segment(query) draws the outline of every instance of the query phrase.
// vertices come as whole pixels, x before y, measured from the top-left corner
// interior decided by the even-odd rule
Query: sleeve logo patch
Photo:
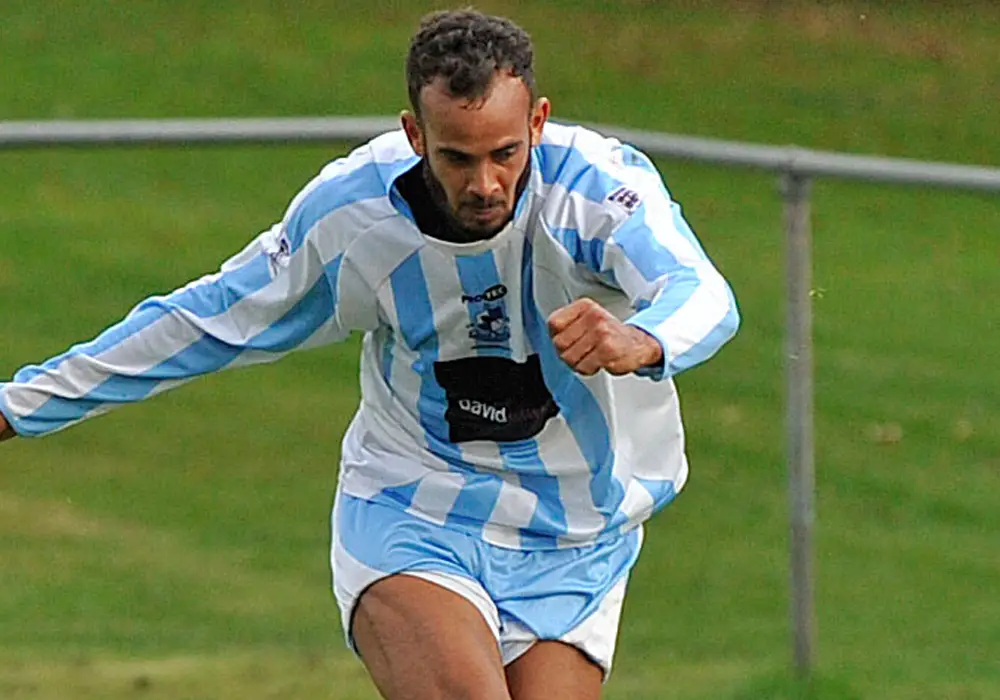
[[[615,203],[624,209],[627,213],[631,214],[638,208],[641,203],[641,198],[637,192],[627,187],[623,186],[617,189],[608,196],[608,201]]]
[[[281,268],[287,268],[289,264],[291,256],[291,244],[288,235],[286,231],[282,231],[278,241],[271,243],[265,252],[268,258],[269,266],[272,276],[276,275]]]

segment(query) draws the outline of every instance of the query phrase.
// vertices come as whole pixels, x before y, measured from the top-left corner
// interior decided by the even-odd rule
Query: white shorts
[[[350,624],[359,597],[372,583],[399,572],[419,577],[451,590],[475,605],[493,632],[505,665],[519,658],[538,640],[557,640],[577,648],[603,669],[606,678],[611,668],[628,575],[638,556],[643,535],[639,527],[613,541],[565,549],[523,551],[499,547],[384,505],[339,493],[333,515],[332,564],[334,590],[348,645],[354,650]]]

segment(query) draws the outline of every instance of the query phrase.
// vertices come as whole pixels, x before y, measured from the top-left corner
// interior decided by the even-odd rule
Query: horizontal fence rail
[[[0,149],[76,146],[200,144],[225,143],[274,143],[364,140],[399,127],[399,118],[373,116],[367,117],[168,119],[92,121],[0,121]],[[818,151],[791,146],[772,146],[668,134],[606,125],[590,124],[596,130],[630,143],[648,154],[802,175],[907,184],[935,185],[964,189],[1000,191],[1000,168],[993,168]]]
[[[813,543],[815,472],[812,339],[810,190],[812,178],[822,177],[1000,192],[1000,168],[984,167],[816,151],[792,146],[782,147],[658,133],[614,126],[590,124],[594,129],[635,146],[650,155],[778,172],[784,206],[786,267],[785,412],[789,494],[790,616],[794,667],[799,676],[809,676],[814,665],[816,641],[813,572]],[[398,117],[326,117],[316,118],[167,119],[161,120],[0,122],[0,151],[42,147],[214,144],[239,143],[359,142],[399,127]]]

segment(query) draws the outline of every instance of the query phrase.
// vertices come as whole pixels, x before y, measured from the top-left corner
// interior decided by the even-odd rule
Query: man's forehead
[[[441,145],[453,144],[456,149],[462,143],[484,147],[491,143],[497,148],[503,141],[524,140],[531,107],[530,92],[522,80],[508,74],[498,74],[484,95],[478,98],[455,97],[448,90],[446,81],[440,78],[424,87],[421,92],[421,119],[428,136]]]

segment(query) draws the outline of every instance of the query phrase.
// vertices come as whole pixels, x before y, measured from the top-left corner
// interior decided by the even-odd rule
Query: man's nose
[[[487,161],[478,164],[473,167],[468,189],[470,193],[484,199],[490,198],[499,193],[502,189],[496,168]]]

